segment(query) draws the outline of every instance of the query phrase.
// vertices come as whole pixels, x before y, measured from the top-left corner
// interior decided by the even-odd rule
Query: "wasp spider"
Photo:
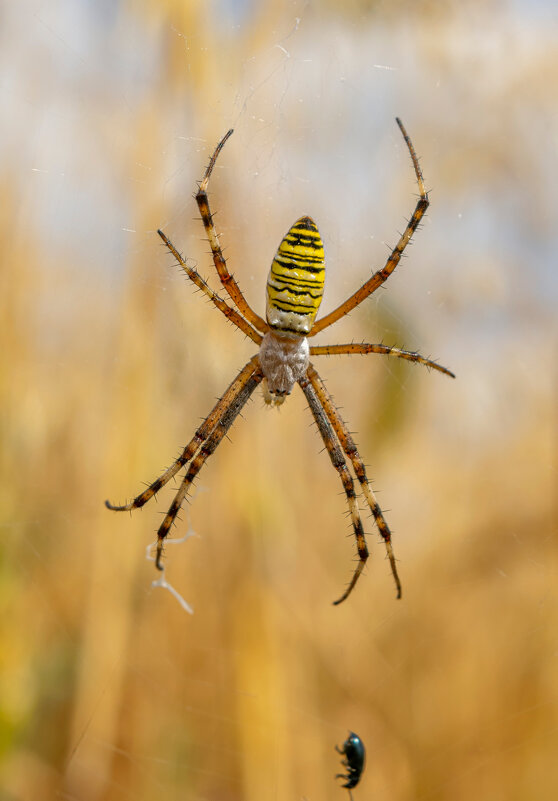
[[[196,271],[188,265],[168,237],[159,229],[159,235],[188,277],[230,321],[259,346],[259,350],[240,371],[174,463],[138,496],[127,504],[119,506],[106,502],[108,509],[124,511],[142,507],[185,466],[186,473],[157,533],[156,566],[161,569],[164,542],[196,476],[219,444],[258,385],[262,384],[265,403],[276,406],[282,404],[297,382],[305,396],[335,470],[339,473],[346,496],[358,551],[358,562],[346,590],[334,604],[339,604],[349,596],[362,572],[369,555],[349,462],[385,545],[399,597],[401,588],[388,525],[368,481],[364,465],[352,438],[320,376],[310,361],[311,356],[376,353],[389,355],[424,365],[453,377],[451,371],[417,353],[379,344],[345,344],[309,346],[308,340],[350,312],[384,283],[393,272],[429,204],[416,153],[401,121],[396,119],[410,153],[419,190],[418,201],[409,222],[383,268],[375,273],[346,301],[319,320],[315,318],[322,299],[325,275],[324,251],[321,236],[313,219],[305,215],[296,221],[282,240],[272,263],[267,283],[266,321],[255,313],[245,299],[234,277],[229,273],[212,217],[207,194],[208,184],[218,156],[233,131],[229,130],[216,147],[197,192],[196,199],[221,283],[231,299],[231,304],[215,293]]]

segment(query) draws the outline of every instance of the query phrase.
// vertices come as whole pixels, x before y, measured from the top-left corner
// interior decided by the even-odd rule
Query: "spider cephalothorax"
[[[264,334],[258,356],[259,361],[263,375],[263,394],[265,403],[277,406],[283,403],[287,395],[291,393],[295,384],[305,376],[309,365],[309,347],[307,339],[301,336],[272,330]]]
[[[378,344],[349,344],[309,346],[308,339],[346,315],[385,282],[394,270],[428,206],[429,202],[415,151],[402,123],[396,119],[411,156],[419,191],[419,199],[406,228],[382,269],[376,272],[347,300],[320,320],[315,319],[323,294],[325,268],[323,244],[315,222],[308,216],[300,218],[285,235],[273,260],[267,283],[266,321],[252,310],[226,265],[210,210],[207,194],[208,183],[219,153],[232,132],[228,131],[214,151],[196,196],[196,200],[212,252],[214,263],[221,282],[234,304],[230,305],[212,290],[195,269],[189,266],[162,230],[157,232],[190,280],[202,291],[225,316],[259,346],[259,350],[239,373],[196,432],[177,460],[137,497],[125,505],[117,506],[105,501],[109,509],[123,511],[141,507],[185,466],[186,472],[174,499],[158,531],[156,566],[161,569],[164,542],[193,481],[207,459],[217,447],[257,386],[261,383],[266,403],[276,405],[282,404],[297,383],[303,391],[333,465],[340,476],[346,496],[357,545],[359,559],[350,583],[336,604],[346,600],[364,569],[368,554],[353,478],[347,465],[348,460],[385,544],[397,590],[397,597],[401,597],[401,587],[391,541],[391,532],[369,484],[364,465],[351,436],[322,380],[310,361],[310,356],[377,353],[390,355],[425,365],[453,377],[453,372],[416,353]]]

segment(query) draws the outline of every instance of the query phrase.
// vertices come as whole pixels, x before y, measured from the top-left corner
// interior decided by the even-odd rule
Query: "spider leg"
[[[448,369],[431,360],[421,356],[418,352],[399,349],[399,348],[386,346],[382,344],[349,343],[347,344],[316,346],[310,346],[310,355],[344,355],[376,353],[389,355],[397,357],[413,362],[421,364],[445,374],[455,379],[455,374]]]
[[[238,415],[263,377],[256,357],[251,361],[252,369],[238,392],[229,401],[221,411],[220,417],[210,434],[205,440],[191,463],[170,507],[157,533],[156,566],[159,570],[163,569],[161,560],[163,552],[164,541],[168,534],[193,481],[207,460],[216,449]]]
[[[235,279],[229,272],[221,248],[218,236],[210,209],[207,193],[208,184],[217,159],[224,145],[233,132],[231,128],[218,144],[212,156],[195,197],[212,253],[215,266],[221,282],[243,317],[255,328],[264,334],[268,329],[266,322],[254,312],[244,297]]]
[[[414,147],[400,119],[396,118],[397,123],[406,142],[412,161],[419,190],[419,198],[414,211],[404,231],[395,247],[392,251],[384,267],[375,273],[371,278],[340,306],[319,320],[315,322],[309,334],[310,337],[316,334],[350,312],[387,280],[398,264],[402,254],[419,224],[429,204],[429,200],[425,188],[422,174]]]
[[[346,461],[324,407],[312,382],[308,372],[307,375],[298,382],[304,393],[334,467],[339,473],[347,499],[357,545],[359,560],[349,584],[342,596],[334,602],[336,606],[349,596],[363,570],[369,555],[357,502],[353,479],[348,469]]]
[[[211,289],[207,283],[199,274],[196,270],[190,267],[168,237],[164,233],[162,230],[157,230],[159,235],[188,277],[211,301],[225,316],[251,339],[259,345],[263,338],[242,315],[235,309],[230,306]]]
[[[235,402],[252,375],[260,367],[256,356],[243,368],[233,381],[210,413],[205,419],[179,457],[164,473],[153,482],[140,494],[127,504],[119,506],[111,504],[108,500],[104,503],[110,510],[119,511],[129,511],[141,507],[148,501],[175,476],[178,471],[192,459],[196,452],[211,433],[227,408]]]
[[[393,550],[391,532],[381,509],[369,484],[364,465],[354,442],[331,397],[322,380],[314,367],[310,365],[307,371],[308,378],[316,394],[318,401],[340,442],[345,453],[350,460],[365,497],[385,544],[386,549],[397,591],[397,599],[401,598],[402,591]],[[353,579],[348,591],[337,603],[341,602],[351,590],[355,580]]]

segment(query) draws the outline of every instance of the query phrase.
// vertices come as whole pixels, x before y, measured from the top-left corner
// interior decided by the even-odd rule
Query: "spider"
[[[378,344],[357,343],[309,346],[308,340],[350,312],[383,284],[393,272],[427,209],[429,202],[415,150],[400,118],[395,118],[411,156],[419,192],[417,203],[409,222],[383,268],[375,273],[352,295],[334,310],[316,321],[316,315],[322,299],[325,275],[324,248],[315,220],[308,216],[298,219],[284,237],[273,260],[267,282],[266,321],[254,312],[244,297],[233,275],[228,271],[210,209],[207,192],[210,178],[220,152],[234,130],[229,130],[215,148],[195,197],[220,281],[231,299],[232,305],[214,292],[196,270],[190,267],[164,232],[158,229],[158,234],[187,276],[234,325],[259,346],[259,350],[240,371],[173,464],[134,499],[123,505],[104,504],[111,510],[126,511],[142,507],[183,468],[187,468],[178,490],[157,532],[156,567],[161,570],[164,542],[196,476],[220,443],[258,385],[262,385],[265,404],[280,406],[298,383],[305,396],[334,468],[339,474],[346,497],[358,552],[358,561],[348,585],[336,605],[347,599],[362,573],[369,555],[349,462],[385,545],[397,591],[397,598],[401,598],[401,586],[392,545],[392,536],[384,515],[369,484],[364,465],[350,433],[322,380],[309,357],[337,354],[385,354],[421,364],[452,377],[453,372],[418,353]]]

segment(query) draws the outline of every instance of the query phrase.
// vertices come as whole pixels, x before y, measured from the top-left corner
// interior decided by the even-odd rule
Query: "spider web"
[[[2,721],[2,799],[309,799],[346,797],[333,778],[342,770],[335,748],[354,730],[368,748],[367,765],[354,799],[556,798],[556,697],[556,424],[556,289],[554,108],[556,15],[552,3],[450,4],[442,11],[426,4],[311,3],[82,3],[29,0],[3,8],[1,60],[3,227],[2,511],[4,523]],[[275,414],[255,396],[203,472],[166,549],[165,573],[157,575],[143,556],[173,495],[172,488],[131,516],[109,514],[101,504],[106,496],[130,496],[169,464],[254,348],[196,295],[163,251],[155,232],[160,226],[219,292],[192,194],[219,136],[235,127],[212,177],[210,200],[229,265],[256,312],[263,313],[266,274],[278,242],[296,218],[311,213],[324,239],[328,271],[322,313],[328,313],[382,265],[414,207],[416,189],[408,153],[393,119],[400,114],[418,151],[432,205],[406,256],[382,290],[318,338],[320,343],[377,342],[419,350],[456,370],[457,382],[387,357],[321,358],[316,364],[349,423],[394,534],[404,599],[397,603],[381,542],[362,509],[372,557],[352,597],[337,609],[330,606],[350,577],[354,547],[341,488],[299,392]]]

